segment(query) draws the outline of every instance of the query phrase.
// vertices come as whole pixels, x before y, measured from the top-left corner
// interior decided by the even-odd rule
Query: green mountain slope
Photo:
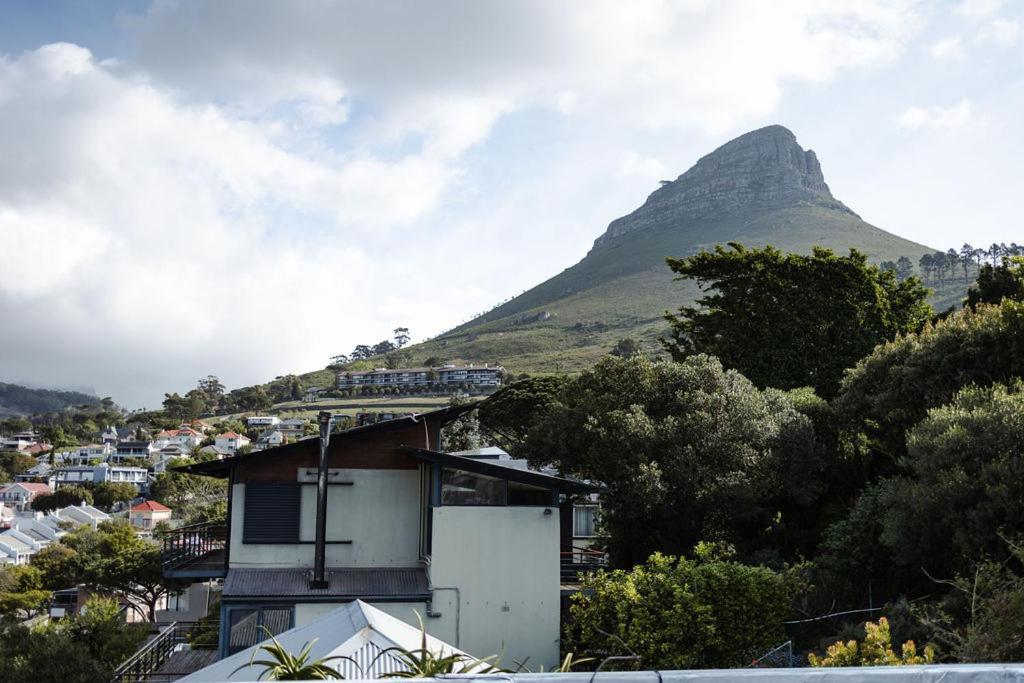
[[[661,314],[693,300],[697,292],[694,282],[674,282],[664,257],[688,255],[733,240],[752,247],[771,244],[783,250],[807,253],[816,244],[844,253],[854,246],[876,261],[907,257],[916,264],[921,255],[934,249],[906,240],[867,223],[831,195],[814,153],[800,148],[791,132],[777,125],[743,135],[709,154],[678,179],[656,190],[637,211],[612,223],[583,260],[514,299],[445,334],[409,349],[416,363],[433,355],[454,361],[500,362],[513,372],[556,372],[582,369],[604,355],[620,338],[631,337],[653,349],[666,328]],[[959,303],[966,289],[966,282],[946,282],[933,296],[933,305],[940,310]]]
[[[49,412],[58,412],[66,407],[84,404],[99,405],[100,399],[95,396],[75,391],[36,389],[8,383],[0,383],[0,416],[25,416],[33,414]]]

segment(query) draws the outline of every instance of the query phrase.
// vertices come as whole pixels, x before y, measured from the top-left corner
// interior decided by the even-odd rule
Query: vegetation
[[[707,544],[699,546],[693,559],[653,554],[645,563],[628,570],[601,571],[584,578],[581,592],[574,594],[569,631],[571,650],[603,659],[609,652],[636,655],[631,668],[654,669],[723,668],[745,666],[757,656],[786,639],[781,623],[789,613],[789,585],[784,577],[764,567],[747,566],[716,555],[714,547]]]
[[[926,647],[923,655],[918,655],[914,641],[906,641],[902,646],[899,655],[893,650],[888,619],[881,617],[876,624],[868,621],[865,625],[866,635],[863,642],[852,640],[845,642],[841,641],[829,646],[824,657],[819,658],[811,652],[809,659],[812,666],[823,667],[866,666],[881,666],[926,664],[934,662],[935,655],[934,648]]]
[[[232,674],[254,666],[262,666],[263,670],[256,680],[263,680],[264,676],[269,680],[326,680],[343,678],[339,672],[328,665],[329,661],[346,658],[339,656],[310,660],[310,652],[317,639],[307,643],[298,654],[293,654],[283,647],[273,634],[264,627],[271,640],[270,644],[261,645],[253,654],[249,662],[235,669]],[[256,660],[256,656],[261,652],[265,653],[270,659]]]
[[[90,489],[75,485],[69,485],[61,487],[52,493],[36,495],[31,504],[32,509],[39,512],[47,512],[70,506],[94,503],[93,494]]]
[[[93,395],[75,391],[69,391],[45,389],[35,389],[8,383],[0,383],[0,413],[13,413],[17,415],[26,415],[44,413],[59,412],[68,407],[83,405],[99,405],[101,399]]]
[[[125,624],[117,602],[106,598],[94,597],[88,602],[80,615],[58,621],[51,621],[32,627],[8,621],[0,624],[0,680],[12,683],[33,683],[41,681],[60,681],[64,683],[92,683],[111,679],[115,667],[138,649],[145,640],[148,630],[145,625]]]
[[[720,246],[687,258],[667,260],[670,268],[680,277],[697,280],[705,294],[693,306],[683,305],[677,314],[665,314],[671,326],[671,336],[664,345],[676,360],[698,353],[716,355],[726,367],[736,369],[760,387],[792,388],[811,386],[823,397],[835,395],[844,371],[880,343],[921,328],[934,312],[925,301],[927,293],[915,277],[899,281],[893,273],[868,265],[866,257],[853,249],[848,256],[838,256],[826,249],[815,248],[811,255],[785,254],[772,247],[749,250],[734,242],[728,250]]]
[[[1024,257],[1016,256],[1003,261],[999,265],[987,264],[981,266],[976,283],[968,291],[966,305],[972,308],[976,307],[980,304],[999,304],[1004,298],[1020,302],[1024,300]]]

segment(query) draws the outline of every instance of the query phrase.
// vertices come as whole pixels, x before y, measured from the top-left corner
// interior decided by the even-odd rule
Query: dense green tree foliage
[[[621,567],[641,562],[655,550],[678,555],[702,540],[731,541],[747,554],[800,540],[799,523],[822,490],[815,476],[823,469],[815,450],[811,419],[797,411],[785,393],[773,389],[761,391],[736,371],[724,370],[718,361],[705,355],[692,356],[680,363],[658,362],[636,355],[626,358],[608,357],[564,387],[555,403],[534,421],[524,449],[539,464],[552,464],[562,472],[605,484],[601,522],[614,561]],[[782,520],[788,525],[784,539],[777,536]],[[798,477],[802,485],[789,487],[788,482]]]
[[[620,668],[664,669],[723,668],[743,666],[786,639],[782,624],[789,613],[790,588],[784,577],[768,569],[716,558],[704,545],[693,559],[655,554],[634,569],[602,572],[584,578],[582,591],[573,596],[567,651],[601,660],[610,655],[638,655],[641,660],[621,663]]]
[[[976,283],[968,291],[966,305],[973,308],[982,303],[997,304],[1004,299],[1009,299],[1020,302],[1024,300],[1024,257],[1016,257],[1004,260],[1000,265],[986,264],[981,267]]]
[[[12,622],[0,626],[0,680],[10,683],[41,683],[45,682],[78,683],[92,683],[110,680],[116,666],[138,649],[145,640],[148,629],[145,625],[125,624],[116,601],[104,598],[93,598],[86,605],[81,615],[57,622],[45,622],[32,628]]]
[[[69,506],[78,505],[83,503],[92,504],[93,500],[93,495],[90,489],[75,485],[67,485],[59,488],[51,494],[41,494],[35,497],[31,504],[33,511],[46,512]]]
[[[671,326],[671,337],[663,342],[676,360],[698,353],[716,355],[725,366],[739,371],[760,387],[793,388],[812,385],[821,396],[830,397],[836,393],[844,372],[879,343],[921,328],[933,313],[926,300],[927,292],[915,277],[900,281],[894,273],[868,264],[865,256],[853,249],[848,256],[838,256],[826,249],[815,249],[811,255],[785,254],[771,247],[749,250],[736,243],[681,259],[668,258],[669,267],[681,278],[695,278],[705,292],[695,306],[685,306],[666,316]]]
[[[87,405],[99,405],[101,401],[98,397],[80,392],[30,388],[13,384],[0,382],[0,405],[4,406],[9,410],[29,414],[59,412],[70,406]]]
[[[128,502],[139,496],[138,490],[133,484],[121,482],[103,482],[95,486],[92,491],[93,499],[93,503],[101,508],[108,509],[118,502]]]
[[[873,449],[894,464],[906,451],[905,433],[926,415],[928,409],[948,403],[960,389],[973,383],[986,384],[1024,376],[1024,303],[1004,301],[997,306],[982,305],[973,310],[968,309],[925,327],[920,333],[904,336],[879,346],[850,371],[835,402],[836,412],[856,431],[862,431],[868,438]]]
[[[569,380],[563,376],[544,376],[524,379],[504,386],[480,404],[479,412],[480,426],[493,442],[514,453],[521,448],[534,421],[556,402]]]

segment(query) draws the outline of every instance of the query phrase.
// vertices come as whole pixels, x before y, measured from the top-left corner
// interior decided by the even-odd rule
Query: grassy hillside
[[[693,300],[699,292],[694,282],[674,281],[664,257],[688,255],[733,240],[749,246],[773,245],[785,251],[807,253],[815,245],[828,247],[845,254],[852,246],[868,254],[872,261],[893,260],[906,255],[915,264],[923,253],[935,251],[869,225],[851,213],[807,205],[732,216],[722,220],[652,230],[626,235],[608,246],[592,252],[580,262],[511,301],[435,339],[409,348],[416,362],[433,355],[456,361],[499,362],[513,372],[563,372],[584,369],[609,351],[618,340],[629,336],[652,350],[658,348],[657,339],[667,330],[661,314]],[[966,282],[945,283],[931,298],[937,311],[959,303],[966,290]]]

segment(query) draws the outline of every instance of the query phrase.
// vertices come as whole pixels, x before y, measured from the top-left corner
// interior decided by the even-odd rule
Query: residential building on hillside
[[[108,460],[112,463],[118,463],[130,459],[137,459],[148,460],[154,449],[152,443],[148,441],[135,441],[123,440],[118,442],[114,453],[109,456]]]
[[[55,511],[44,519],[52,517],[59,521],[67,522],[76,525],[87,525],[94,529],[102,522],[110,521],[112,518],[107,514],[90,505],[82,504],[81,505],[69,506]]]
[[[79,447],[77,450],[68,452],[64,458],[64,462],[70,464],[88,464],[95,461],[101,462],[107,460],[115,451],[115,446],[111,443],[107,442],[99,444],[91,444]]]
[[[246,424],[250,429],[255,428],[264,428],[276,426],[281,422],[280,418],[276,416],[251,416],[246,418]]]
[[[179,429],[191,429],[201,433],[206,434],[214,432],[216,428],[211,424],[199,419],[195,419],[189,422],[183,422],[179,427]]]
[[[42,546],[27,535],[13,528],[0,532],[0,565],[24,565],[29,563],[31,558]]]
[[[321,387],[307,387],[303,395],[303,402],[317,402],[327,390],[327,388]]]
[[[281,431],[284,437],[291,441],[300,439],[306,437],[306,429],[310,421],[302,418],[291,418],[283,420],[277,425],[277,429]]]
[[[20,432],[0,440],[0,450],[4,450],[17,451],[21,452],[33,445],[39,442],[39,436],[33,432]]]
[[[251,440],[246,436],[232,431],[216,435],[214,445],[228,454],[232,455],[236,453],[238,449],[251,443]]]
[[[150,500],[143,502],[131,507],[129,516],[130,524],[144,534],[151,534],[155,526],[161,522],[169,522],[172,517],[172,510],[158,502]]]
[[[227,526],[188,527],[163,538],[166,577],[223,578],[220,651],[226,657],[262,641],[261,626],[276,634],[311,622],[338,607],[360,599],[407,623],[415,624],[414,610],[425,616],[427,633],[471,653],[504,653],[507,661],[519,660],[549,667],[558,664],[561,597],[560,547],[565,542],[563,516],[572,516],[569,495],[594,491],[595,487],[575,480],[438,451],[442,427],[473,408],[462,405],[334,433],[321,459],[320,439],[306,439],[258,453],[189,465],[181,471],[229,480]]]
[[[257,450],[263,450],[283,445],[287,440],[282,430],[277,428],[272,428],[264,431],[258,436],[254,449]]]
[[[367,371],[342,371],[337,374],[337,387],[341,389],[369,387],[395,387],[407,389],[422,388],[428,389],[447,388],[456,388],[463,385],[473,388],[499,387],[505,370],[499,365],[467,366],[444,365],[439,367],[419,367],[392,369],[379,368]]]
[[[0,501],[6,506],[20,512],[31,509],[31,503],[37,496],[52,493],[51,489],[48,485],[40,483],[24,482],[16,482],[0,488]]]
[[[53,474],[53,468],[48,462],[38,462],[38,463],[21,473],[14,475],[15,482],[33,482],[44,483],[50,487],[51,489],[55,487],[55,480]]]
[[[80,485],[86,483],[98,484],[106,482],[117,483],[129,483],[135,485],[141,494],[148,490],[149,476],[147,468],[110,465],[108,462],[93,466],[83,466],[61,467],[54,470],[55,488],[70,485]]]

